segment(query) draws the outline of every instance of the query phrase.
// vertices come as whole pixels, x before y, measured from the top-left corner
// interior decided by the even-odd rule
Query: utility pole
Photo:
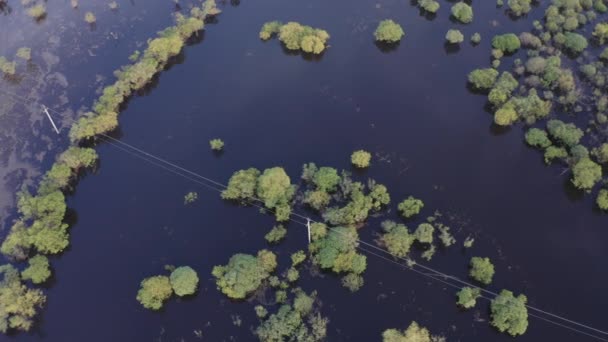
[[[308,242],[310,245],[311,241],[311,235],[310,220],[311,219],[307,218],[307,222],[308,238]]]
[[[59,131],[57,127],[51,117],[46,106],[42,105],[42,107],[47,116],[53,127],[56,133],[59,134]]]

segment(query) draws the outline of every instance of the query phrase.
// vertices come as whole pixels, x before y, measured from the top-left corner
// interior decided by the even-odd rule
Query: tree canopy
[[[491,262],[489,258],[473,257],[470,262],[470,276],[474,279],[482,283],[487,285],[491,283],[493,276],[495,272],[494,270],[494,266]]]
[[[401,40],[405,33],[401,26],[392,20],[388,19],[386,20],[382,20],[375,31],[374,34],[376,41],[390,43],[395,43]]]
[[[409,218],[419,213],[424,206],[422,200],[414,198],[413,196],[409,196],[409,197],[398,204],[398,209],[403,217]]]
[[[291,210],[290,203],[295,192],[295,186],[292,186],[290,179],[283,168],[279,167],[275,167],[264,170],[263,174],[258,177],[257,184],[257,194],[260,199],[264,201],[266,208],[273,209],[275,210],[275,214],[278,221],[288,221]]]
[[[527,299],[525,295],[521,294],[519,296],[515,297],[511,291],[506,290],[502,290],[498,296],[491,302],[491,313],[492,319],[491,324],[502,332],[506,332],[512,336],[522,335],[527,330],[528,324],[528,315],[526,306]]]
[[[42,308],[46,301],[46,298],[42,291],[37,289],[30,289],[21,283],[18,270],[10,265],[2,265],[0,268],[0,277],[2,277],[0,281],[0,332],[5,333],[11,329],[23,331],[29,331],[32,325],[38,309]]]
[[[601,166],[594,162],[590,158],[586,157],[581,159],[573,166],[572,170],[573,174],[573,178],[572,183],[578,188],[582,190],[590,190],[594,187],[596,183],[600,181],[602,177],[602,170]]]
[[[176,295],[181,296],[191,295],[195,293],[197,289],[199,280],[197,272],[188,266],[177,267],[170,275],[170,280],[171,286]]]
[[[370,166],[371,156],[372,155],[368,152],[363,150],[360,150],[353,152],[351,156],[351,163],[355,166],[359,168],[366,168]]]
[[[464,41],[464,36],[459,30],[455,29],[449,29],[446,34],[445,38],[449,43],[454,44],[458,44]]]
[[[169,277],[165,276],[152,276],[154,277],[145,278],[140,285],[141,286],[136,298],[145,308],[153,310],[160,310],[166,301],[170,298],[173,293],[173,291]]]
[[[405,257],[409,253],[411,246],[415,240],[415,236],[411,234],[406,226],[402,224],[398,224],[392,221],[382,221],[382,227],[384,231],[379,240],[380,243],[385,246],[388,251],[395,257]]]
[[[476,304],[476,300],[480,295],[480,291],[478,288],[464,287],[459,291],[457,293],[457,304],[462,307],[468,309],[473,308]]]
[[[234,200],[246,200],[255,197],[256,191],[257,181],[260,174],[260,171],[254,168],[250,168],[245,170],[240,170],[234,173],[229,180],[227,188],[223,191],[221,195],[223,199]]]
[[[492,40],[492,46],[497,49],[505,53],[513,53],[521,47],[521,43],[517,35],[510,33],[500,35],[496,35]]]
[[[28,260],[29,266],[22,272],[21,276],[23,280],[31,280],[35,284],[40,284],[45,282],[51,275],[51,271],[49,261],[47,257],[43,255],[36,255]]]
[[[440,340],[436,337],[431,335],[427,328],[421,326],[416,322],[412,322],[406,330],[402,331],[395,329],[389,329],[385,330],[382,334],[382,342],[431,342]]]
[[[254,291],[261,285],[264,280],[268,278],[276,266],[276,256],[274,259],[274,266],[271,259],[275,255],[271,252],[261,253],[261,250],[257,257],[251,255],[238,253],[232,256],[226,266],[214,266],[212,273],[215,278],[218,289],[227,296],[234,299],[242,299]]]
[[[308,53],[320,54],[326,49],[326,43],[330,36],[325,30],[313,28],[309,26],[302,25],[296,22],[289,22],[283,25],[280,21],[272,21],[264,24],[259,34],[260,38],[263,40],[268,40],[274,35],[278,34],[279,40],[284,44],[287,49],[294,50],[301,50]]]
[[[472,22],[473,20],[473,9],[471,6],[464,2],[458,2],[453,5],[451,9],[451,13],[453,17],[462,23],[463,23],[467,24]]]
[[[497,79],[499,74],[497,70],[492,68],[486,68],[484,69],[476,69],[469,73],[468,78],[469,82],[477,89],[484,90],[488,90],[492,88]]]

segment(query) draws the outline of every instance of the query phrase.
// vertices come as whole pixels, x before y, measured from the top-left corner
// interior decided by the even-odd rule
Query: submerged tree
[[[458,44],[464,41],[464,36],[459,30],[455,29],[451,29],[447,31],[445,38],[449,43],[454,44]]]
[[[153,310],[160,310],[166,301],[170,298],[173,293],[173,291],[169,277],[165,276],[154,276],[145,279],[141,282],[141,286],[136,298],[145,308]]]
[[[469,82],[477,89],[484,90],[489,90],[493,86],[497,79],[499,74],[497,70],[492,68],[487,68],[485,69],[476,69],[469,73],[468,78]]]
[[[491,313],[492,319],[491,324],[500,331],[509,333],[511,336],[515,336],[524,334],[528,326],[528,315],[526,306],[527,298],[522,294],[516,297],[515,297],[511,291],[506,290],[502,290],[498,296],[491,302]]]
[[[35,284],[40,284],[46,282],[51,275],[51,271],[49,261],[47,257],[43,255],[36,255],[28,260],[29,266],[22,272],[21,276],[23,280],[31,280]]]
[[[227,188],[223,191],[221,195],[223,199],[234,200],[247,200],[255,197],[256,191],[257,181],[260,174],[260,171],[254,168],[250,168],[245,170],[239,170],[232,175],[229,181]]]
[[[38,309],[42,308],[46,301],[46,298],[42,291],[35,289],[30,289],[21,283],[18,270],[10,265],[0,265],[0,332],[5,333],[11,330],[29,331],[31,328]]]
[[[199,280],[197,273],[191,267],[187,266],[177,267],[170,275],[170,280],[171,286],[176,295],[181,296],[191,295],[195,293],[197,289]]]
[[[458,2],[452,6],[451,11],[453,17],[462,23],[463,23],[467,24],[472,22],[473,20],[473,9],[471,6],[464,2]]]
[[[481,294],[478,288],[464,287],[459,291],[457,293],[457,297],[458,299],[457,304],[462,307],[466,309],[473,308],[476,304],[477,299]]]
[[[482,283],[487,285],[491,283],[494,273],[494,266],[491,262],[489,258],[473,257],[470,262],[470,276],[474,279]]]
[[[215,278],[218,289],[227,296],[234,299],[242,299],[257,289],[276,267],[276,256],[268,251],[260,251],[257,257],[246,254],[236,254],[231,257],[228,264],[224,266],[214,266],[212,273]]]
[[[430,13],[435,13],[439,10],[440,6],[439,2],[435,0],[417,0],[418,6],[424,10]]]
[[[424,206],[424,203],[419,199],[414,198],[413,196],[409,196],[408,198],[404,200],[398,205],[398,209],[405,218],[409,218],[419,213]]]
[[[511,33],[500,35],[495,36],[492,40],[492,46],[497,49],[505,53],[513,53],[521,47],[521,43],[517,35]]]
[[[259,177],[257,181],[257,188],[256,192],[259,198],[263,201],[266,208],[275,210],[275,215],[278,221],[288,221],[291,211],[291,205],[290,203],[295,193],[295,186],[291,185],[290,179],[283,168],[279,167],[273,167],[275,168],[266,169]]]
[[[391,43],[395,43],[401,40],[405,33],[400,25],[394,22],[393,20],[388,19],[386,20],[382,20],[375,31],[374,34],[376,41],[381,42]]]
[[[325,50],[327,41],[330,37],[328,33],[324,30],[319,29],[315,29],[309,26],[302,25],[296,22],[289,22],[284,25],[278,21],[264,23],[259,35],[262,40],[269,40],[273,35],[277,34],[280,41],[285,44],[285,48],[292,50],[301,50],[308,53],[320,54]]]
[[[366,168],[370,166],[371,157],[370,153],[364,150],[358,150],[354,152],[353,152],[351,156],[351,162],[355,167],[362,168]]]
[[[440,337],[431,335],[427,328],[421,326],[416,322],[412,322],[406,330],[402,331],[395,329],[389,329],[385,330],[382,334],[382,342],[429,342],[440,341],[441,339]]]
[[[409,230],[405,225],[396,223],[392,221],[385,221],[381,223],[384,231],[379,240],[379,241],[393,256],[401,258],[407,256],[413,243],[416,239],[415,235],[410,234]]]

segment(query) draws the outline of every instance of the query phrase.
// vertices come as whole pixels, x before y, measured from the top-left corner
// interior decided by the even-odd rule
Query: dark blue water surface
[[[187,47],[177,63],[161,75],[146,96],[133,97],[121,117],[120,139],[225,184],[232,173],[241,168],[283,166],[296,183],[305,161],[350,170],[349,153],[361,148],[374,152],[373,167],[354,176],[364,180],[370,176],[388,187],[394,204],[411,194],[424,200],[426,210],[419,220],[439,209],[459,240],[458,246],[439,251],[428,265],[465,279],[470,256],[488,256],[495,262],[497,270],[491,290],[509,289],[527,294],[530,304],[600,328],[607,328],[603,313],[608,301],[603,292],[608,281],[604,265],[608,255],[605,216],[592,210],[593,197],[572,194],[560,167],[545,167],[539,154],[525,147],[520,126],[501,133],[491,127],[492,117],[483,110],[485,98],[471,94],[466,87],[466,73],[489,63],[490,38],[497,33],[530,30],[531,18],[541,16],[543,9],[536,9],[527,20],[512,21],[491,1],[474,1],[475,22],[465,27],[448,20],[449,3],[443,2],[437,18],[429,20],[407,1],[321,1],[261,0],[227,4],[215,23],[208,25],[201,40]],[[147,163],[108,144],[101,144],[99,170],[82,180],[68,203],[76,218],[69,252],[52,260],[55,276],[48,292],[48,303],[34,332],[11,337],[20,341],[194,341],[199,329],[207,341],[255,340],[250,329],[257,325],[252,302],[231,302],[217,291],[210,273],[214,265],[225,264],[234,252],[254,253],[267,245],[262,236],[275,224],[270,216],[222,201],[218,193]],[[354,295],[341,287],[339,278],[329,275],[313,277],[306,270],[298,284],[308,291],[316,289],[323,304],[322,312],[330,318],[328,341],[377,341],[385,328],[405,328],[414,320],[451,341],[510,341],[488,325],[488,303],[481,299],[476,310],[463,312],[455,306],[454,289],[369,255],[364,287]],[[191,266],[199,272],[201,292],[189,300],[171,300],[160,313],[144,310],[135,298],[141,279],[161,273],[165,264]],[[286,53],[277,40],[262,42],[257,36],[262,23],[272,20],[296,21],[329,31],[331,47],[318,59]],[[111,82],[111,71],[125,62],[134,42],[106,44],[92,61],[73,66],[62,59],[63,68],[82,81],[81,97],[91,103],[95,89],[83,87],[94,74],[104,75]],[[137,4],[154,14],[120,33],[141,41],[169,23],[170,5]],[[383,51],[374,44],[372,34],[379,19],[392,18],[403,25],[407,35],[394,51]],[[520,341],[583,341],[592,340],[530,317],[530,327]],[[307,247],[303,226],[290,224],[287,241],[278,248],[281,269],[287,269],[290,252]],[[457,52],[443,46],[445,31],[456,26],[468,37],[476,31],[482,34],[483,42],[475,48],[466,41]],[[383,218],[398,218],[393,207],[384,217],[372,219],[360,232],[362,240],[372,242]],[[218,156],[209,150],[208,141],[217,136],[226,142],[225,152]],[[200,200],[189,206],[183,205],[183,195],[198,190]],[[477,238],[474,247],[465,251],[458,247],[468,234]],[[126,2],[117,16],[138,15],[125,10]],[[237,314],[244,321],[239,328],[232,323]],[[105,26],[99,19],[97,33]],[[418,220],[407,224],[414,229]]]

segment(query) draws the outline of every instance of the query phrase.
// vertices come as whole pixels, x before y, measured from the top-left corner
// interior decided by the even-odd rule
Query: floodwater
[[[606,216],[592,209],[594,197],[573,193],[560,167],[545,167],[540,154],[524,146],[521,126],[502,132],[491,127],[492,116],[483,110],[485,99],[467,91],[466,74],[472,69],[489,64],[490,38],[497,33],[529,31],[532,19],[512,21],[492,1],[474,2],[475,21],[466,27],[448,20],[449,3],[445,2],[434,20],[424,17],[407,1],[292,1],[266,0],[225,3],[221,14],[144,95],[133,98],[121,116],[120,139],[224,184],[238,168],[283,166],[296,182],[306,161],[348,170],[350,152],[363,148],[375,153],[372,168],[354,175],[360,179],[373,178],[389,187],[394,209],[370,221],[360,232],[362,241],[373,241],[382,219],[396,219],[395,204],[411,194],[424,200],[425,210],[419,219],[407,223],[410,228],[439,209],[461,243],[468,234],[476,238],[475,247],[465,251],[458,246],[439,251],[427,265],[465,279],[470,256],[489,256],[495,263],[497,272],[490,290],[506,288],[527,295],[529,304],[605,330],[604,308],[608,305],[608,297],[602,294],[608,281],[603,262],[608,258]],[[273,226],[272,217],[222,201],[219,194],[145,162],[105,143],[98,147],[101,163],[95,174],[83,178],[68,203],[74,218],[70,251],[52,260],[55,276],[48,290],[48,303],[34,331],[0,339],[26,341],[197,341],[196,329],[209,341],[254,341],[251,329],[257,325],[252,302],[232,302],[218,292],[210,274],[213,265],[224,264],[234,252],[254,253],[267,245],[262,236]],[[507,341],[511,339],[488,325],[488,303],[480,299],[475,310],[463,312],[455,306],[454,289],[369,255],[364,288],[351,295],[333,275],[313,276],[304,270],[298,284],[307,291],[317,290],[323,304],[322,313],[330,318],[328,341],[378,341],[383,330],[390,328],[404,329],[414,320],[451,341]],[[90,31],[81,20],[85,9],[65,11],[63,22],[51,15],[38,26],[41,35],[47,23],[68,47],[75,40],[83,51],[70,63],[71,50],[57,48],[52,52],[61,58],[55,69],[71,81],[66,89],[55,91],[42,86],[36,101],[45,101],[59,110],[83,111],[92,103],[98,86],[112,82],[111,74],[142,41],[169,24],[173,3],[123,3],[117,13],[99,10],[97,27]],[[170,300],[161,313],[145,310],[134,298],[142,278],[162,273],[165,264],[191,266],[199,272],[201,290],[194,299]],[[329,31],[331,47],[318,59],[285,52],[277,40],[261,42],[257,35],[263,22],[273,20],[296,21]],[[529,329],[518,341],[589,341],[593,340],[531,317]],[[402,24],[407,35],[396,49],[386,52],[374,45],[372,33],[378,20],[391,18]],[[279,270],[288,268],[289,253],[307,247],[304,227],[291,223],[286,241],[277,248],[280,256]],[[467,36],[480,31],[484,41],[475,48],[465,41],[457,52],[443,45],[446,30],[457,26]],[[48,124],[32,113],[26,114],[37,118],[32,141],[53,141],[52,146],[65,145],[65,138],[54,137]],[[218,156],[209,150],[208,141],[217,136],[226,142],[225,152]],[[27,149],[30,155],[59,150],[38,142]],[[36,162],[31,157],[19,162],[42,168],[52,160],[52,152]],[[183,195],[197,190],[200,200],[189,206],[183,205]],[[27,95],[30,88],[4,82],[3,88]],[[108,32],[119,32],[119,39],[101,42]],[[101,44],[93,57],[82,55],[95,44]],[[74,21],[75,27],[62,33],[60,27]],[[538,8],[529,16],[540,17],[544,9]],[[61,92],[68,101],[54,103]],[[48,6],[70,8],[68,3]],[[0,21],[22,14],[14,12]],[[503,59],[504,65],[517,56]]]

